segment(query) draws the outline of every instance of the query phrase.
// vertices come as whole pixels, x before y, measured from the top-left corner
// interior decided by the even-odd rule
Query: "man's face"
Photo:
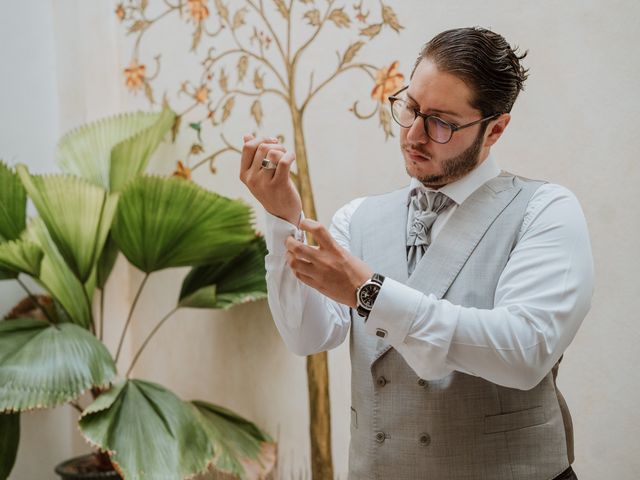
[[[438,188],[461,178],[475,168],[488,155],[488,149],[483,148],[485,138],[483,124],[476,125],[456,131],[449,142],[445,144],[436,143],[426,135],[422,119],[418,117],[411,127],[400,129],[400,144],[405,161],[406,170],[409,175],[418,179],[426,186]],[[408,104],[426,114],[434,114],[450,123],[462,125],[482,118],[481,112],[471,107],[472,90],[458,77],[438,70],[435,64],[430,59],[423,59],[417,67],[406,91]]]

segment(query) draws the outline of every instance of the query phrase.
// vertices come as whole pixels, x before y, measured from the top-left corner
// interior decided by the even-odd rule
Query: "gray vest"
[[[349,479],[411,480],[422,479],[453,480],[471,479],[512,480],[540,480],[553,478],[569,466],[570,417],[561,410],[559,394],[551,371],[534,389],[526,391],[505,387],[457,371],[437,381],[421,380],[398,352],[380,338],[366,335],[362,318],[353,312],[350,338],[352,379],[351,437],[349,463]],[[406,245],[407,205],[408,188],[366,199],[353,215],[351,222],[351,251],[378,272],[421,291],[463,306],[491,309],[498,280],[515,245],[529,200],[542,183],[503,173],[476,190],[451,216],[410,277],[407,273]]]

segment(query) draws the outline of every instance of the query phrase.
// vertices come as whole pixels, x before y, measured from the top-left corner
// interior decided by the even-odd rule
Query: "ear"
[[[495,119],[490,121],[487,130],[484,144],[483,147],[489,147],[496,143],[505,130],[510,121],[511,117],[509,113],[504,113]]]

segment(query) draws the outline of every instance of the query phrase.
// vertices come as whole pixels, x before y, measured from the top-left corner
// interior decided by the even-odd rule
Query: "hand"
[[[240,173],[240,179],[249,189],[254,196],[269,213],[296,225],[300,219],[302,210],[301,199],[290,177],[290,168],[296,156],[289,152],[273,138],[256,139],[252,134],[243,136],[244,145],[242,151]],[[261,164],[264,158],[278,165],[275,170],[265,170]]]
[[[291,237],[286,240],[287,255],[287,263],[299,280],[336,301],[354,308],[356,307],[356,292],[359,287],[372,277],[373,272],[369,266],[337,244],[325,227],[319,223],[309,219],[305,219],[300,222],[300,229],[312,234],[318,244],[318,247],[311,247]]]

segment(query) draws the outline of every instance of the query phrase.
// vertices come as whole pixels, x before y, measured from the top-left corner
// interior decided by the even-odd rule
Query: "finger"
[[[300,222],[299,228],[309,233],[313,236],[320,247],[326,249],[334,249],[337,245],[335,241],[326,228],[320,223],[316,221],[309,219],[305,219]]]
[[[291,152],[287,152],[281,156],[278,162],[275,174],[272,181],[278,183],[283,183],[287,182],[289,178],[290,170],[292,164],[295,160],[295,153]]]
[[[285,242],[285,246],[287,250],[293,257],[298,259],[302,259],[309,262],[312,262],[318,258],[318,249],[315,247],[309,246],[297,240],[292,236],[287,238]]]
[[[303,283],[315,289],[318,289],[318,284],[314,277],[312,276],[307,275],[301,272],[293,271],[295,277]]]
[[[243,143],[245,143],[255,138],[253,134],[244,134],[242,138],[243,138]]]
[[[241,159],[241,173],[249,170],[252,165],[256,152],[260,145],[267,143],[268,144],[274,144],[278,142],[278,140],[274,138],[253,138],[245,143],[242,150]]]
[[[313,277],[317,276],[317,267],[312,263],[303,259],[297,258],[292,256],[292,257],[289,263],[289,266],[294,273],[300,273],[309,276]]]
[[[286,150],[284,146],[279,144],[267,143],[261,143],[258,147],[254,155],[254,159],[252,164],[250,170],[254,172],[259,172],[262,167],[262,162],[267,156],[270,151],[273,150],[279,151],[284,153]]]

